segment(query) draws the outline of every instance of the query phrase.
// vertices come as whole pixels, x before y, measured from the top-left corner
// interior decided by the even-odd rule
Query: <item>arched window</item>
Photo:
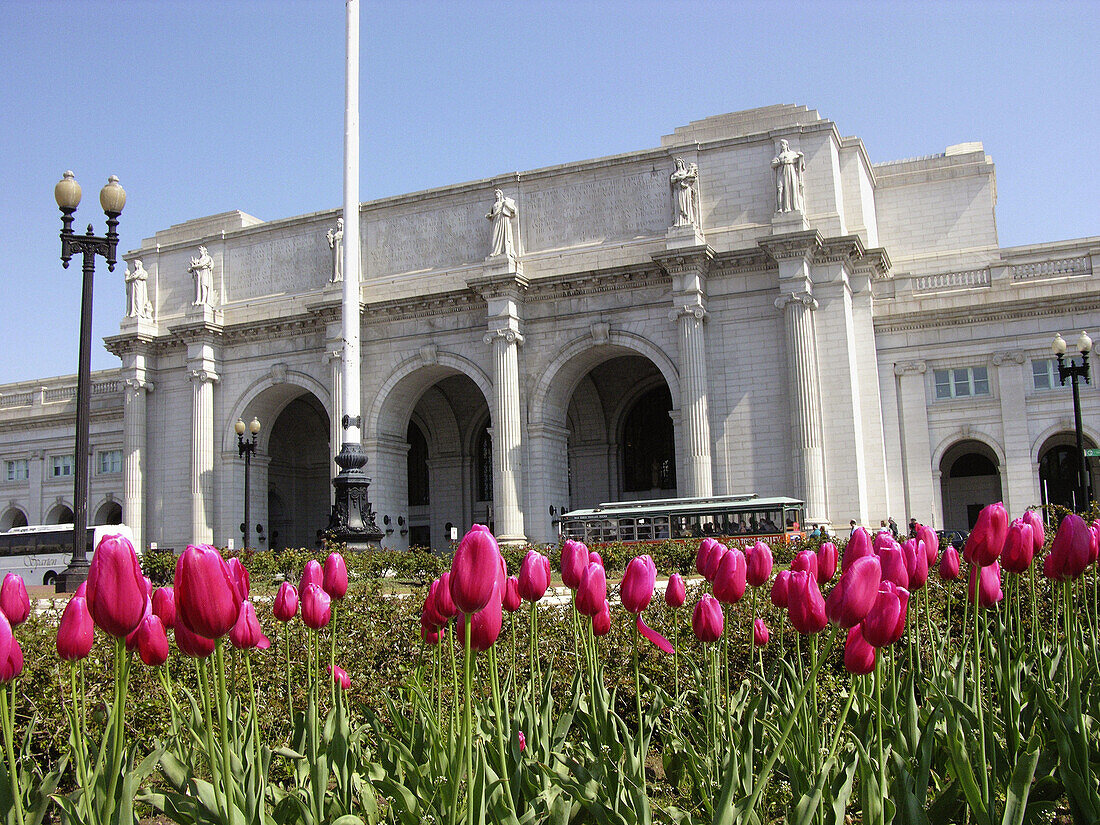
[[[409,446],[407,457],[408,506],[428,505],[430,501],[428,463],[428,447],[426,439],[421,430],[414,422],[410,421],[407,432],[407,439]]]
[[[624,492],[658,490],[672,490],[676,488],[674,437],[673,424],[669,414],[672,408],[670,392],[666,386],[659,386],[645,393],[636,401],[624,420],[621,443]]]
[[[493,467],[492,440],[488,425],[478,437],[476,448],[477,474],[477,501],[493,501]]]

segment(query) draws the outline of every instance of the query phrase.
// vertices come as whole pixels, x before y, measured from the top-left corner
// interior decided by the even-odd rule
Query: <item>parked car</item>
[[[937,532],[941,540],[941,544],[945,540],[953,546],[957,550],[961,552],[965,544],[968,534],[957,530],[941,530]]]

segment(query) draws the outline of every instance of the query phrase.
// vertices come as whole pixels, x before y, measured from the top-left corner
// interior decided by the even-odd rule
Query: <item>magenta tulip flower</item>
[[[672,573],[669,577],[664,596],[666,604],[675,609],[682,607],[686,600],[686,587],[683,578],[677,573]]]
[[[814,574],[809,571],[797,571],[791,573],[788,595],[788,607],[792,624],[798,632],[804,635],[810,635],[818,633],[826,626],[827,622],[824,600]]]
[[[499,587],[494,579],[487,605],[471,616],[470,627],[470,645],[472,650],[482,652],[488,650],[496,641],[501,631],[503,619],[502,608],[502,601]],[[464,619],[458,623],[459,639],[461,643],[465,644],[466,623]]]
[[[770,638],[770,632],[763,618],[756,618],[754,624],[754,631],[753,642],[755,647],[762,647],[768,645]]]
[[[727,551],[723,556],[713,580],[714,597],[724,604],[732,604],[738,602],[744,595],[747,583],[747,566],[744,554],[740,549],[733,549]]]
[[[881,554],[882,549],[897,543],[891,532],[884,530],[880,530],[874,535],[873,542],[873,548],[876,554]]]
[[[874,605],[882,579],[881,563],[879,557],[871,555],[859,558],[842,574],[838,583],[830,593],[826,603],[826,615],[830,622],[844,628],[851,628],[863,621]]]
[[[904,631],[909,595],[907,589],[898,587],[891,581],[884,579],[872,608],[860,625],[863,637],[868,643],[877,648],[885,647],[897,641]]]
[[[620,586],[620,598],[624,608],[634,615],[638,615],[648,607],[652,599],[656,578],[656,567],[650,555],[641,555],[631,560],[628,564]]]
[[[238,620],[230,632],[229,636],[232,644],[236,649],[245,650],[256,648],[263,650],[270,648],[270,640],[264,635],[251,600],[243,602]]]
[[[1003,593],[1001,587],[1001,575],[999,562],[995,561],[990,565],[980,568],[980,581],[977,577],[979,569],[975,566],[971,567],[968,585],[968,599],[972,605],[977,597],[977,605],[983,608],[992,606],[1003,599]]]
[[[242,601],[249,599],[250,595],[250,575],[238,557],[232,557],[227,562],[231,578],[239,593]]]
[[[988,566],[998,559],[1003,549],[1008,530],[1008,514],[1002,503],[998,502],[984,507],[979,514],[977,521],[966,542],[965,553],[971,562],[980,566]]]
[[[832,580],[835,576],[838,564],[838,552],[834,543],[830,542],[824,542],[820,546],[817,552],[817,578],[819,584],[824,584]]]
[[[348,588],[348,573],[345,561],[341,554],[334,552],[327,556],[324,566],[322,587],[332,600],[342,600],[346,595]]]
[[[891,581],[898,587],[904,588],[908,586],[908,576],[905,557],[900,545],[894,542],[885,545],[879,550],[878,554],[882,567],[882,578],[887,581]]]
[[[444,620],[448,620],[458,615],[459,611],[452,598],[450,585],[451,579],[451,571],[446,571],[441,576],[439,580],[440,584],[435,599],[435,608]]]
[[[74,594],[75,596],[79,596],[83,598],[86,598],[87,581],[85,580],[79,584]]]
[[[782,570],[777,575],[771,589],[770,596],[771,601],[774,606],[785,609],[788,607],[789,591],[789,584],[791,574],[789,570]]]
[[[303,592],[307,584],[314,583],[323,588],[324,575],[321,563],[314,559],[310,559],[305,565],[299,581],[298,590],[300,596]]]
[[[215,649],[215,641],[195,633],[188,629],[181,621],[174,630],[175,641],[181,653],[191,658],[204,659],[209,657]]]
[[[147,598],[151,599],[153,591],[153,587],[151,579],[147,576],[142,575],[142,578],[144,583],[145,591]]]
[[[86,598],[89,611],[95,624],[111,636],[124,638],[136,628],[144,615],[148,599],[142,572],[132,545],[124,536],[104,536],[92,555],[87,582]]]
[[[421,623],[421,636],[423,641],[430,645],[434,645],[438,643],[440,638],[440,632],[438,628],[427,621],[422,616]]]
[[[692,621],[692,628],[697,638],[704,643],[713,643],[722,637],[724,620],[721,604],[709,594],[703,594],[693,610]]]
[[[1056,532],[1049,554],[1044,562],[1043,572],[1046,577],[1061,581],[1078,578],[1088,566],[1091,553],[1092,537],[1084,520],[1071,512],[1064,517]]]
[[[908,587],[909,591],[916,591],[922,588],[927,581],[929,573],[928,562],[928,555],[922,541],[915,539],[909,539],[901,545],[902,553],[906,567]]]
[[[294,585],[287,581],[283,581],[278,589],[273,606],[273,612],[276,619],[285,623],[290,621],[297,615],[299,602],[298,592]]]
[[[512,614],[519,609],[522,603],[519,591],[519,586],[518,577],[511,576],[506,579],[505,593],[502,602],[503,608]]]
[[[595,636],[600,637],[607,635],[611,629],[611,621],[609,604],[606,598],[600,610],[592,619],[592,628]]]
[[[30,613],[30,603],[28,593],[23,578],[15,573],[8,573],[4,578],[0,591],[0,610],[6,617],[13,628],[25,622]]]
[[[594,617],[600,610],[607,597],[606,577],[604,569],[601,565],[589,562],[582,576],[576,595],[576,607],[580,613],[589,617]]]
[[[8,654],[2,666],[0,666],[0,681],[6,684],[12,681],[22,673],[24,662],[23,653],[18,640],[13,638]]]
[[[957,551],[952,545],[948,545],[944,550],[939,563],[939,573],[941,578],[945,581],[951,581],[960,577],[960,559]]]
[[[155,589],[152,598],[152,613],[160,619],[165,629],[173,629],[176,624],[176,610],[174,590],[170,585]]]
[[[465,614],[472,615],[484,608],[492,595],[492,590],[500,574],[501,556],[496,539],[489,533],[479,529],[471,529],[460,542],[453,559],[451,571],[450,586],[451,597],[458,610]]]
[[[1031,524],[1018,517],[1010,523],[1006,539],[1000,560],[1003,569],[1009,572],[1019,574],[1026,572],[1033,560],[1035,550]]]
[[[532,603],[538,602],[545,594],[551,584],[551,567],[549,559],[544,555],[534,550],[529,550],[521,565],[518,578],[519,592],[522,599]]]
[[[157,615],[150,613],[142,621],[137,630],[137,651],[144,664],[151,667],[156,667],[164,664],[167,660],[169,652],[168,640],[165,628],[161,620]]]
[[[800,571],[809,572],[817,582],[818,578],[818,559],[815,552],[808,550],[803,550],[796,554],[790,566],[791,573]]]
[[[860,626],[856,625],[849,630],[845,646],[844,661],[846,669],[851,673],[857,675],[865,675],[871,673],[874,669],[876,657],[876,649],[863,638]]]
[[[346,691],[350,689],[351,683],[350,678],[345,670],[339,666],[327,665],[326,671],[336,684],[340,686],[342,690]]]
[[[642,618],[641,614],[637,614],[635,622],[637,631],[642,636],[661,650],[666,653],[673,653],[674,649],[667,639],[661,634],[649,627]]]
[[[595,551],[590,551],[588,555],[588,559],[589,563],[597,563],[604,567],[604,562],[601,555]]]
[[[311,629],[318,630],[326,626],[331,619],[331,599],[321,586],[311,582],[307,584],[305,590],[301,594],[301,610],[303,623]]]
[[[769,546],[762,541],[758,541],[746,551],[746,579],[749,586],[759,587],[765,584],[770,579],[773,567],[773,557]]]
[[[561,553],[560,565],[563,583],[571,590],[575,591],[579,588],[582,575],[589,562],[589,550],[583,543],[572,540],[566,540],[563,545]]]
[[[87,657],[92,648],[94,635],[93,622],[87,607],[86,598],[75,596],[69,600],[63,613],[58,629],[56,644],[57,652],[61,659],[68,661],[76,661]],[[0,659],[6,658],[6,648],[10,646],[11,632],[10,626],[7,627],[7,645],[4,644],[3,627],[0,625]]]
[[[717,565],[720,560],[719,544],[717,540],[708,537],[703,539],[698,546],[696,558],[696,572],[704,577],[707,581],[711,581],[717,569]]]
[[[918,542],[923,542],[926,555],[927,566],[929,570],[935,565],[939,556],[940,539],[938,534],[933,528],[923,525],[918,524],[916,530],[916,534]]]
[[[433,627],[439,628],[443,626],[447,623],[447,619],[440,614],[436,606],[436,601],[440,586],[439,579],[432,582],[422,608],[421,621]]]
[[[857,558],[875,554],[870,535],[865,528],[860,527],[854,530],[845,547],[841,564],[842,572],[846,571]]]
[[[138,643],[138,634],[141,624],[139,623],[138,627],[125,637],[125,645],[127,652],[133,653],[137,651]],[[146,617],[152,615],[151,604],[147,602],[145,612],[142,621]]]
[[[524,732],[520,729],[517,734],[518,749],[520,753],[524,752],[526,745],[526,738]]]
[[[1045,543],[1045,528],[1043,520],[1037,512],[1033,510],[1027,510],[1021,517],[1023,521],[1031,526],[1034,546],[1034,551],[1037,553],[1042,550]]]
[[[240,591],[234,583],[229,567],[216,548],[208,545],[189,546],[178,560],[175,574],[174,589],[177,611],[177,624],[185,625],[189,630],[208,639],[218,639],[227,634],[237,622],[242,601]]]

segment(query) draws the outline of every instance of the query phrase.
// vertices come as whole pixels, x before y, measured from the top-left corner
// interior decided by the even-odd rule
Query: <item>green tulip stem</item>
[[[221,788],[220,772],[217,761],[213,738],[212,706],[208,673],[205,663],[196,658],[194,662],[203,702],[204,726],[204,732],[207,762],[211,773],[212,782],[216,796]]]
[[[881,649],[876,649],[875,665],[873,671],[873,686],[875,698],[876,747],[878,779],[878,792],[885,799],[887,795],[886,786],[886,768],[884,760],[882,721],[881,680],[882,660],[885,650]],[[880,818],[879,825],[884,824],[884,819]],[[880,807],[880,817],[884,816]]]
[[[473,794],[473,736],[472,713],[472,678],[471,631],[472,617],[468,614],[464,614],[464,721],[465,759],[467,790],[466,825],[474,825]]]
[[[748,659],[749,669],[752,669],[755,663],[755,624],[757,616],[757,604],[758,588],[753,586],[752,591],[751,613],[752,619],[747,635],[748,649]]]
[[[680,608],[674,608],[673,613],[673,649],[674,679],[677,709],[681,700],[679,675],[678,654],[679,649],[678,640],[679,614]],[[674,713],[672,718],[675,726],[678,713]]]
[[[533,601],[530,606],[528,641],[529,665],[529,680],[528,684],[530,697],[531,715],[529,721],[533,742],[528,743],[528,747],[541,741],[539,732],[541,719],[540,706],[542,692],[541,683],[541,670],[538,662],[537,651],[537,604]]]
[[[23,796],[19,781],[13,746],[14,728],[11,715],[9,715],[9,703],[6,689],[0,687],[0,712],[3,718],[2,723],[4,743],[8,765],[8,776],[10,788],[18,825],[24,825]],[[14,701],[11,708],[14,710]]]
[[[450,652],[452,684],[452,692],[451,711],[449,715],[451,724],[450,728],[453,736],[459,727],[458,708],[458,694],[459,696],[456,658],[457,634],[457,618],[453,623],[449,623],[448,646]]]
[[[251,652],[247,650],[243,652],[251,705],[251,716],[255,762],[256,769],[259,773],[259,797],[257,809],[260,820],[260,825],[264,825],[266,821],[265,805],[263,801],[266,797],[267,774],[263,769],[262,753],[257,708],[257,696],[250,664]]]
[[[645,778],[643,744],[643,725],[640,680],[639,653],[639,633],[636,622],[633,627],[633,662],[637,720],[637,749],[639,774],[643,791],[645,787]]]
[[[161,684],[169,701],[170,720],[172,737],[173,742],[177,748],[180,747],[179,738],[179,729],[177,717],[177,705],[175,699],[168,663],[167,662],[157,670],[160,678]]]
[[[290,647],[291,645],[291,625],[289,621],[285,625],[285,664],[287,695],[287,699],[288,719],[290,720],[292,729],[294,716],[293,701],[292,667]]]
[[[231,761],[228,738],[227,707],[228,700],[225,667],[224,638],[215,641],[216,674],[216,689],[218,693],[218,717],[222,762],[223,779],[225,784],[226,814],[229,825],[233,825],[236,820],[235,814],[236,810],[237,794],[231,766]]]
[[[124,728],[124,717],[128,683],[129,663],[129,656],[126,651],[124,638],[116,638],[114,655],[115,679],[113,714],[111,718],[113,729],[111,773],[106,804],[106,815],[103,819],[108,820],[113,817],[117,785],[121,771],[124,752],[123,744]]]
[[[1038,595],[1035,569],[1037,565],[1034,563],[1029,567],[1030,583],[1030,595],[1032,620],[1031,625],[1031,643],[1033,647],[1037,647],[1039,652],[1041,662],[1042,646],[1039,642],[1038,630],[1037,607]]]
[[[813,675],[811,681],[811,706],[813,717],[809,727],[813,742],[812,764],[815,774],[820,773],[820,734],[822,721],[819,713],[818,686],[816,676],[819,668],[818,661],[818,646],[815,642],[811,647],[811,671]]]
[[[981,667],[981,644],[978,600],[980,595],[981,571],[981,565],[975,565],[974,619],[973,630],[975,707],[978,719],[978,727],[980,731],[980,744],[982,784],[982,799],[984,804],[989,805],[989,778],[987,762],[982,676]]]
[[[498,667],[495,644],[489,648],[489,658],[494,716],[494,725],[496,736],[500,767],[500,777],[503,784],[503,794],[514,817],[516,812],[508,774],[503,731],[506,720],[501,711],[501,694],[499,686]]]
[[[87,776],[87,769],[85,761],[86,751],[86,741],[83,737],[83,723],[80,716],[81,712],[80,700],[78,696],[77,673],[77,666],[74,662],[69,666],[72,699],[70,710],[70,726],[73,738],[76,761],[77,780],[82,791],[80,798],[80,804],[88,821],[92,818],[89,794],[82,792],[88,787]]]
[[[332,613],[330,627],[330,658],[329,666],[330,708],[334,708],[336,701],[336,692],[335,659],[337,628],[337,619],[338,611],[337,602],[334,600],[332,604]]]

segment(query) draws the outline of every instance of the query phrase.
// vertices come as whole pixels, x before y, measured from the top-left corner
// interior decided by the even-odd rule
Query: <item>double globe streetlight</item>
[[[1083,438],[1082,420],[1078,379],[1083,378],[1086,383],[1090,382],[1088,357],[1092,347],[1092,341],[1086,332],[1082,331],[1075,345],[1081,356],[1079,364],[1072,360],[1066,365],[1064,358],[1068,345],[1059,332],[1056,336],[1051,345],[1057,361],[1060,382],[1064,387],[1067,378],[1071,379],[1075,420],[1076,447],[1078,459],[1077,510],[1085,510],[1090,502]]]
[[[63,267],[67,269],[73,254],[83,254],[82,298],[80,328],[76,427],[73,554],[69,566],[56,580],[56,589],[60,592],[73,592],[87,577],[89,563],[86,552],[89,467],[90,369],[94,267],[96,254],[104,257],[111,272],[115,269],[118,239],[117,228],[127,195],[113,174],[99,194],[100,204],[107,217],[107,236],[96,236],[90,223],[84,235],[75,234],[72,229],[75,211],[81,200],[81,188],[72,171],[66,171],[55,187],[55,200],[62,213],[61,243]]]
[[[238,438],[239,456],[244,458],[245,462],[244,493],[244,520],[241,526],[243,537],[242,549],[248,549],[250,534],[250,461],[252,454],[256,452],[257,438],[262,426],[255,416],[247,427],[241,418],[233,425]],[[245,438],[246,428],[251,438]]]

